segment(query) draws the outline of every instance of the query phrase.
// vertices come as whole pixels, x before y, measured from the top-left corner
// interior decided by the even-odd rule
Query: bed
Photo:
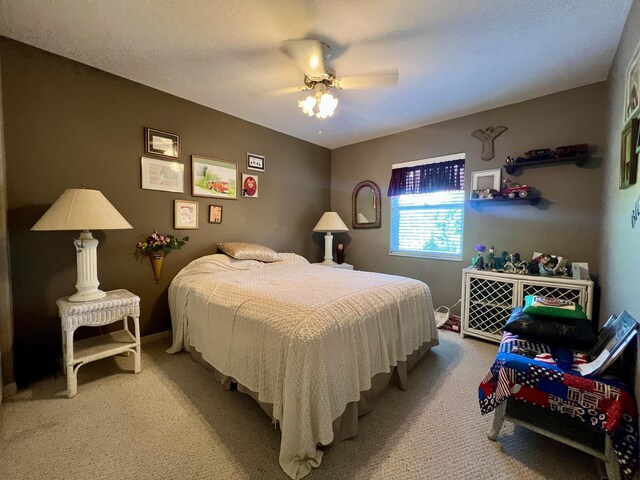
[[[215,369],[222,383],[237,382],[238,388],[252,395],[279,426],[281,431],[280,464],[287,475],[294,479],[302,478],[320,464],[323,452],[316,447],[356,434],[345,417],[355,417],[370,408],[372,393],[379,393],[393,376],[401,388],[406,386],[406,373],[438,340],[429,287],[418,280],[389,275],[329,268],[311,264],[304,258],[292,253],[280,253],[278,262],[265,263],[253,260],[238,260],[222,254],[209,255],[195,260],[181,270],[171,283],[169,297],[174,340],[169,353],[187,350]]]

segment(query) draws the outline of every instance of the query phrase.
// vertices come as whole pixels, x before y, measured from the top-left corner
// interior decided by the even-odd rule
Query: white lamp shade
[[[99,230],[122,229],[131,229],[132,227],[127,221],[113,206],[100,191],[87,189],[67,189],[63,193],[44,214],[31,229],[38,231],[69,230]]]
[[[350,230],[348,228],[336,212],[325,212],[312,231],[317,232],[346,232]]]

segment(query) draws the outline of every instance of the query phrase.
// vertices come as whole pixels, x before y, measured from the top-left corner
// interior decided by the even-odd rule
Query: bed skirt
[[[432,347],[438,345],[438,339],[425,343],[407,357],[407,361],[400,361],[389,373],[384,372],[374,375],[371,380],[371,389],[360,393],[360,399],[347,404],[343,413],[333,421],[333,440],[327,447],[358,435],[358,417],[367,414],[374,408],[375,404],[386,387],[390,384],[404,390],[408,387],[408,373]],[[195,348],[191,346],[190,351],[192,359],[200,363],[214,373],[214,379],[225,389],[229,390],[236,386],[239,391],[252,397],[273,421],[273,404],[259,401],[258,394],[245,387],[233,378],[223,374],[208,363]]]

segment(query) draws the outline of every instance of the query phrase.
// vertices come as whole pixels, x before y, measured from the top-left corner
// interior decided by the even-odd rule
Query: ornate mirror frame
[[[357,184],[352,193],[352,227],[355,229],[366,229],[381,228],[381,194],[380,189],[376,183],[372,181],[366,180]],[[375,221],[367,223],[357,223],[357,200],[358,194],[364,187],[369,187],[373,190],[375,211]]]

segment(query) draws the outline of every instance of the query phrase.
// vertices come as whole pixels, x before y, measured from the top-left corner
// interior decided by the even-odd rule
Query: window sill
[[[449,256],[433,254],[429,254],[425,253],[423,254],[416,252],[389,252],[389,256],[394,256],[409,257],[427,259],[438,260],[453,261],[460,262],[463,260],[462,256]]]

